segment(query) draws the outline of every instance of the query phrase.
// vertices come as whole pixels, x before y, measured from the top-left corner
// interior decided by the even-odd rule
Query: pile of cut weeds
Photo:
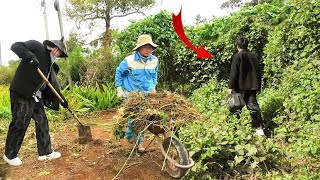
[[[134,127],[134,131],[139,132],[145,131],[147,129],[155,134],[161,133],[175,129],[177,129],[182,126],[186,125],[194,120],[203,121],[205,120],[197,111],[194,107],[191,101],[185,97],[176,93],[166,91],[150,94],[138,93],[131,93],[129,97],[125,101],[122,107],[118,110],[117,122],[113,128],[115,137],[119,139],[123,138],[125,133],[124,130],[127,124],[128,120],[133,121]]]

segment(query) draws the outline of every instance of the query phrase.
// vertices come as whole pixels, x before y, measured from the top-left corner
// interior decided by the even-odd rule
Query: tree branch
[[[111,19],[119,17],[124,17],[132,14],[139,13],[145,15],[144,13],[138,10],[130,12],[129,12],[125,14],[118,15],[114,15],[109,18]]]

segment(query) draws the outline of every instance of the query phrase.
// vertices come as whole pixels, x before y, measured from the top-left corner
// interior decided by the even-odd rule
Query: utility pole
[[[61,38],[65,37],[64,36],[64,34],[62,22],[61,13],[60,9],[59,2],[58,0],[55,0],[54,5],[54,7],[58,14],[59,25],[60,27]]]
[[[59,25],[60,27],[61,40],[64,40],[64,34],[62,20],[61,13],[60,9],[59,2],[58,0],[55,0],[54,5],[54,7],[58,14]],[[66,62],[67,68],[67,76],[69,87],[72,88],[72,80],[70,72],[70,66],[69,61]],[[62,42],[65,44],[66,50],[68,53],[68,48],[64,41]]]
[[[46,37],[47,41],[49,38],[48,26],[47,15],[46,4],[45,0],[44,0],[41,2],[41,6],[44,7],[44,17],[45,23]]]

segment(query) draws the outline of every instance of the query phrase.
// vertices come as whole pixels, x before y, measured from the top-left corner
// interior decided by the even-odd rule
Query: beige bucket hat
[[[139,36],[137,41],[136,46],[133,50],[135,51],[140,47],[144,45],[149,44],[154,48],[155,48],[159,45],[156,45],[155,42],[154,44],[150,35],[142,34],[144,35],[141,35]]]

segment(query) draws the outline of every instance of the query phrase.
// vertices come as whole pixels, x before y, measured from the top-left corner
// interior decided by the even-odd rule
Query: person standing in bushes
[[[247,39],[241,36],[236,42],[236,47],[238,51],[232,58],[231,69],[229,80],[229,85],[228,94],[230,94],[235,91],[235,92],[239,92],[243,94],[244,100],[252,118],[252,126],[255,130],[256,134],[260,136],[264,135],[264,132],[262,128],[263,122],[258,102],[256,96],[257,92],[261,89],[261,71],[259,65],[259,60],[258,56],[254,53],[250,52],[247,48],[249,43]]]
[[[58,92],[65,101],[61,105],[66,108],[69,106],[67,102],[59,90],[59,84],[56,78],[59,68],[55,62],[57,57],[68,57],[66,52],[64,43],[60,40],[46,40],[42,43],[35,40],[30,40],[25,42],[17,42],[12,45],[11,49],[21,60],[10,86],[10,97],[12,116],[12,120],[9,126],[8,131],[3,158],[9,165],[18,166],[22,164],[21,160],[17,155],[19,151],[27,129],[30,123],[31,118],[35,119],[35,124],[37,144],[38,154],[39,155],[38,160],[42,161],[49,159],[59,158],[61,154],[52,150],[49,132],[48,120],[46,116],[44,106],[48,107],[55,110],[59,110],[59,100],[45,83],[37,71],[38,67],[42,71],[52,85]]]
[[[127,98],[131,92],[155,93],[156,91],[155,86],[156,88],[158,73],[158,58],[151,54],[157,46],[152,40],[150,35],[144,34],[139,36],[136,45],[136,47],[132,50],[136,51],[131,55],[126,57],[119,65],[116,70],[115,79],[115,86],[117,89],[117,96],[120,98]],[[145,151],[141,144],[143,137],[138,138],[137,134],[132,134],[132,131],[134,124],[132,119],[128,119],[128,126],[126,132],[126,137],[129,141],[133,138],[137,146],[137,151]]]

